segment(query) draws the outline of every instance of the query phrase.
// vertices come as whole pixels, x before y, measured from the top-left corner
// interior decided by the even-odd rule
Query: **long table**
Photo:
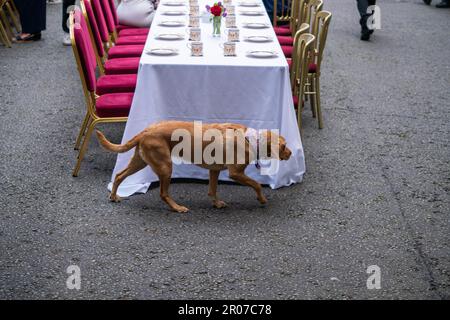
[[[185,7],[175,7],[163,5],[167,0],[161,0],[153,21],[140,62],[137,84],[132,106],[121,143],[126,142],[149,125],[164,120],[201,121],[211,123],[239,123],[255,129],[279,129],[293,153],[289,161],[280,161],[277,173],[263,176],[256,166],[249,166],[245,172],[253,179],[272,188],[277,188],[300,182],[305,171],[304,153],[296,119],[290,87],[289,69],[275,34],[273,28],[257,29],[244,28],[243,24],[249,22],[263,22],[271,24],[267,12],[260,16],[245,16],[239,13],[245,10],[265,10],[262,1],[257,0],[261,6],[254,8],[241,7],[238,0],[234,0],[237,25],[240,31],[240,40],[237,44],[237,57],[225,57],[220,44],[227,40],[224,36],[218,38],[212,36],[212,23],[208,23],[204,20],[200,24],[204,52],[202,57],[192,57],[187,45],[188,41],[187,32],[188,16],[168,16],[163,13],[167,11],[184,9],[188,13],[189,5],[187,0]],[[152,182],[158,181],[157,176],[148,167],[127,178],[120,186],[118,192],[119,196],[129,196],[135,193],[145,193]],[[173,178],[185,178],[208,179],[208,171],[197,166],[188,164],[180,164],[173,167]],[[125,168],[135,151],[134,150],[118,155],[112,178],[112,182],[116,174]],[[247,57],[246,52],[253,49],[277,51],[278,57],[272,58],[259,58]],[[147,54],[148,50],[161,47],[178,48],[178,54],[170,56],[158,56]],[[186,35],[185,39],[177,41],[158,40],[154,37],[162,33],[182,33]],[[273,37],[273,41],[268,43],[253,43],[242,40],[248,35],[264,35]],[[165,27],[158,25],[165,20],[183,20],[187,25],[180,27]],[[199,0],[200,11],[204,10],[206,4],[212,5],[213,1]],[[223,170],[218,179],[229,181],[228,172]],[[224,20],[221,33],[225,31]],[[112,184],[107,185],[110,190]]]

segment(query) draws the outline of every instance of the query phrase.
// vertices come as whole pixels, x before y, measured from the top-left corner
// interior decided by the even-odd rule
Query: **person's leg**
[[[46,29],[46,0],[35,0],[31,2],[27,0],[16,0],[15,3],[18,9],[20,14],[20,18],[22,29],[22,33],[17,38],[18,41],[30,41],[39,40],[41,31]]]
[[[443,0],[435,6],[438,8],[450,8],[450,0]]]
[[[371,0],[356,0],[357,2],[357,7],[360,15],[361,35],[361,40],[367,41],[370,39],[371,29],[370,31],[368,27],[367,24],[368,18],[371,16],[367,12],[369,6],[372,2],[374,5],[374,1],[368,2]]]
[[[68,22],[69,16],[68,9],[72,6],[74,6],[76,0],[63,0],[62,11],[62,28],[65,33],[69,33],[69,29],[67,25],[67,20]]]

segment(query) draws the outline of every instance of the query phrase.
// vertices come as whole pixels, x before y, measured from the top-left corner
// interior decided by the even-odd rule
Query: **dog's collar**
[[[261,168],[259,162],[260,158],[259,145],[259,132],[256,130],[252,128],[247,128],[246,132],[245,133],[245,138],[249,144],[251,148],[253,148],[256,153],[256,159],[255,166],[258,170],[259,169]]]

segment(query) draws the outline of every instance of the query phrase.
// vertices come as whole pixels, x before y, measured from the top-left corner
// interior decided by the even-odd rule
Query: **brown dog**
[[[220,171],[228,169],[230,178],[244,185],[250,186],[256,191],[259,202],[263,204],[268,201],[262,193],[262,188],[260,184],[245,175],[244,171],[251,161],[259,158],[259,151],[265,147],[267,151],[266,158],[273,158],[287,161],[291,155],[291,151],[287,148],[285,139],[269,131],[264,131],[257,143],[256,151],[250,144],[249,139],[245,137],[247,127],[237,124],[226,123],[222,124],[202,124],[199,131],[198,123],[175,121],[163,121],[150,126],[123,145],[113,144],[107,140],[101,132],[97,130],[97,136],[102,146],[107,150],[118,153],[124,153],[136,146],[135,152],[127,168],[116,175],[110,196],[111,201],[117,202],[121,200],[116,193],[119,185],[125,178],[139,171],[149,165],[158,177],[160,182],[160,196],[172,209],[178,212],[187,212],[188,208],[177,204],[170,196],[168,192],[172,171],[172,151],[181,141],[173,141],[173,134],[177,129],[188,134],[191,152],[181,152],[177,155],[184,160],[209,170],[209,195],[213,201],[213,205],[218,209],[227,205],[217,197],[216,191]],[[196,140],[201,148],[202,154],[206,147],[214,141],[219,143],[223,149],[223,158],[228,161],[210,163],[201,157],[200,162],[195,161],[196,138],[198,133],[202,134],[200,140]],[[220,133],[219,137],[205,141],[203,137],[206,132]],[[245,159],[238,158],[239,152],[245,155]],[[231,161],[227,158],[227,150],[230,155]]]

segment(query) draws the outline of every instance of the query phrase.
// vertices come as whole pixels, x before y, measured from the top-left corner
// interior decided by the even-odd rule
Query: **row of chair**
[[[301,131],[301,116],[305,101],[310,100],[311,108],[313,116],[318,118],[318,125],[320,129],[323,128],[323,122],[320,98],[320,80],[322,59],[332,15],[329,11],[322,11],[323,5],[323,0],[292,0],[288,3],[283,0],[280,7],[278,5],[278,0],[274,0],[274,12],[273,21],[275,33],[290,67],[291,85],[295,107],[297,111],[297,118],[299,127]]]
[[[129,113],[136,85],[139,62],[149,30],[148,28],[137,28],[121,25],[118,22],[114,0],[80,0],[81,10],[77,8],[72,11],[69,18],[70,24],[70,34],[72,46],[86,101],[86,113],[75,144],[75,149],[79,150],[77,162],[72,175],[77,176],[94,128],[100,123],[126,122]]]
[[[12,47],[12,39],[15,38],[13,28],[15,29],[16,33],[21,33],[21,27],[19,21],[19,14],[13,0],[0,0],[0,41],[7,47]]]

